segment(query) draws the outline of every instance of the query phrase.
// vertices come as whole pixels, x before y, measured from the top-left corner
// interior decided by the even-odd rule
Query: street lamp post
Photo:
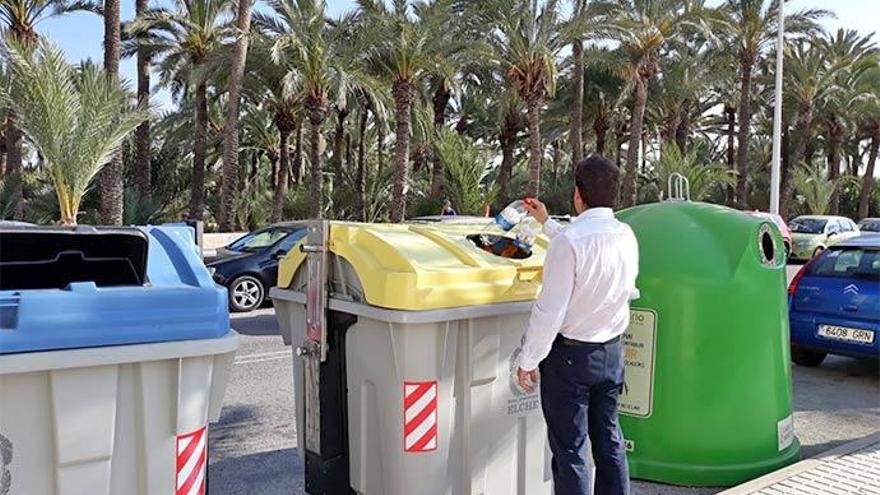
[[[784,42],[784,0],[779,0],[778,17],[777,50],[776,68],[774,122],[772,154],[770,204],[770,211],[775,214],[779,214],[780,192],[781,154],[782,113],[783,56]]]

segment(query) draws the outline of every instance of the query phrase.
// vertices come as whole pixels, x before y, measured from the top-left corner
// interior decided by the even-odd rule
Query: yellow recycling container
[[[550,495],[552,486],[545,427],[537,394],[526,395],[515,385],[511,372],[516,360],[534,299],[539,294],[547,239],[542,239],[529,251],[514,252],[516,259],[497,256],[485,250],[482,245],[506,242],[501,231],[482,225],[379,225],[315,222],[307,239],[280,262],[278,286],[270,291],[283,334],[302,358],[294,361],[294,386],[300,450],[304,460],[307,494],[346,493],[387,495],[468,493]]]

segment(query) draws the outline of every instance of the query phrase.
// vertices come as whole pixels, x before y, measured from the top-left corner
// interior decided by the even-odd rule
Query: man
[[[623,383],[624,365],[621,337],[629,323],[629,301],[637,296],[638,248],[636,238],[629,227],[615,219],[613,211],[618,193],[619,170],[609,159],[593,155],[577,164],[575,175],[574,206],[578,215],[566,229],[548,217],[546,206],[538,200],[526,200],[528,210],[544,227],[544,231],[552,239],[546,255],[542,291],[533,309],[520,358],[517,378],[524,391],[534,391],[540,369],[542,409],[546,420],[553,459],[552,468],[556,495],[584,495],[592,493],[586,458],[587,438],[589,434],[596,471],[595,490],[596,495],[626,495],[630,489],[624,441],[618,423],[617,400]]]

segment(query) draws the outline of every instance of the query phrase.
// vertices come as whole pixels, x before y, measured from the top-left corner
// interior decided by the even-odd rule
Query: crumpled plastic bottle
[[[495,218],[495,223],[501,227],[505,231],[510,231],[524,219],[528,216],[528,211],[523,200],[515,200],[498,213]]]

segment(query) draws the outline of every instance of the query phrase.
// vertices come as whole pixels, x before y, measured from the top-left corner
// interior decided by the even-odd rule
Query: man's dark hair
[[[591,208],[602,207],[614,208],[617,202],[620,172],[617,166],[610,160],[600,155],[593,155],[577,163],[575,173],[575,184],[583,201]]]

